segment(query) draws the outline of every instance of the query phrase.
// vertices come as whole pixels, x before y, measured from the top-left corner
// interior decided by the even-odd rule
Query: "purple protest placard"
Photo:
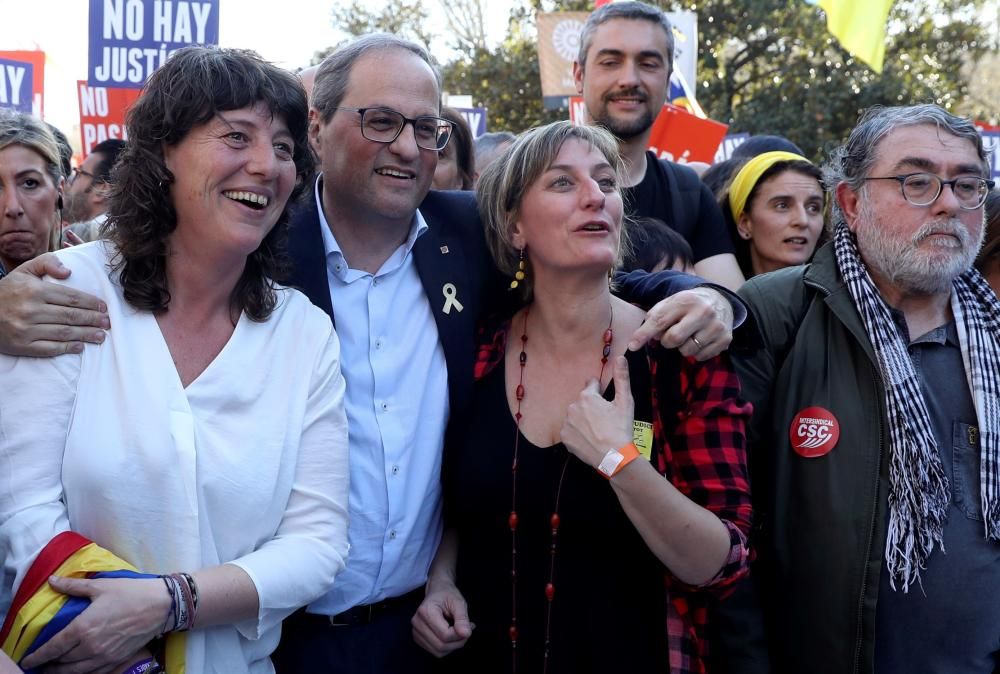
[[[33,73],[33,65],[28,62],[6,59],[0,59],[0,108],[8,108],[27,113],[32,113],[33,95],[32,91]]]
[[[981,130],[984,146],[990,154],[991,175],[992,179],[1000,179],[1000,131],[985,130]]]
[[[472,133],[473,138],[477,138],[487,132],[487,109],[479,107],[473,108],[461,108],[454,108],[460,113],[468,124]]]
[[[90,0],[88,83],[92,86],[119,88],[140,88],[151,73],[163,63],[177,49],[190,44],[217,44],[219,29],[219,0]]]

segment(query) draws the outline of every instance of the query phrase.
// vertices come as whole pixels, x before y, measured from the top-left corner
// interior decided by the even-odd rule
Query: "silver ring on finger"
[[[699,350],[704,348],[704,346],[693,334],[689,339],[697,346]]]

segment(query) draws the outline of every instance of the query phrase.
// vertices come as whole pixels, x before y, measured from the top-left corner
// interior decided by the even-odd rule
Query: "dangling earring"
[[[614,280],[615,266],[613,265],[609,267],[608,276],[608,287],[613,290]]]
[[[519,251],[519,256],[518,269],[514,275],[514,279],[510,284],[510,290],[516,289],[519,285],[519,282],[525,280],[525,263],[524,248],[522,247]]]

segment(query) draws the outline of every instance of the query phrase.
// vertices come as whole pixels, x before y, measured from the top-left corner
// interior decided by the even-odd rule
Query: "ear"
[[[516,220],[511,226],[510,231],[510,239],[515,248],[520,249],[526,248],[526,241],[521,226],[520,221]]]
[[[176,176],[178,172],[173,168],[172,162],[175,151],[175,146],[164,143],[161,150],[162,152],[163,162],[168,171]]]
[[[840,182],[836,187],[834,194],[837,203],[843,214],[850,231],[854,232],[856,225],[860,208],[860,195],[845,182]]]
[[[109,198],[111,190],[111,186],[107,183],[101,183],[94,186],[90,191],[90,199],[93,204],[104,204]]]
[[[583,94],[583,84],[584,70],[583,65],[576,61],[573,62],[573,77],[575,85],[576,85],[577,93],[581,95]]]
[[[60,179],[56,187],[57,193],[57,198],[55,206],[55,210],[62,211],[64,208],[64,197],[63,197],[65,182],[65,178],[60,178]]]
[[[737,226],[737,230],[741,238],[750,241],[752,238],[752,232],[753,228],[752,221],[745,211],[740,217]]]
[[[318,157],[321,157],[320,143],[319,138],[323,123],[321,113],[315,108],[310,106],[309,113],[308,136],[311,147]]]

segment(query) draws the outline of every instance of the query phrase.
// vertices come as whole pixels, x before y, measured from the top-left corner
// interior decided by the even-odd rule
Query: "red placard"
[[[142,90],[99,87],[92,87],[85,80],[77,82],[80,117],[81,145],[83,158],[87,157],[95,145],[110,138],[126,139],[125,116],[128,109],[139,97]]]
[[[714,120],[698,117],[677,106],[666,104],[654,123],[650,140],[650,148],[661,158],[681,163],[696,161],[711,164],[714,160],[715,154],[726,133],[728,126]]]
[[[44,77],[45,55],[44,51],[12,50],[0,51],[0,58],[31,63],[33,75],[32,80],[33,114],[40,118],[44,118]]]
[[[648,147],[660,158],[667,159],[681,164],[696,161],[712,164],[718,148],[725,136],[728,126],[714,120],[698,117],[677,106],[665,104],[653,125]],[[569,97],[570,120],[575,124],[588,124],[585,105],[581,96]]]

